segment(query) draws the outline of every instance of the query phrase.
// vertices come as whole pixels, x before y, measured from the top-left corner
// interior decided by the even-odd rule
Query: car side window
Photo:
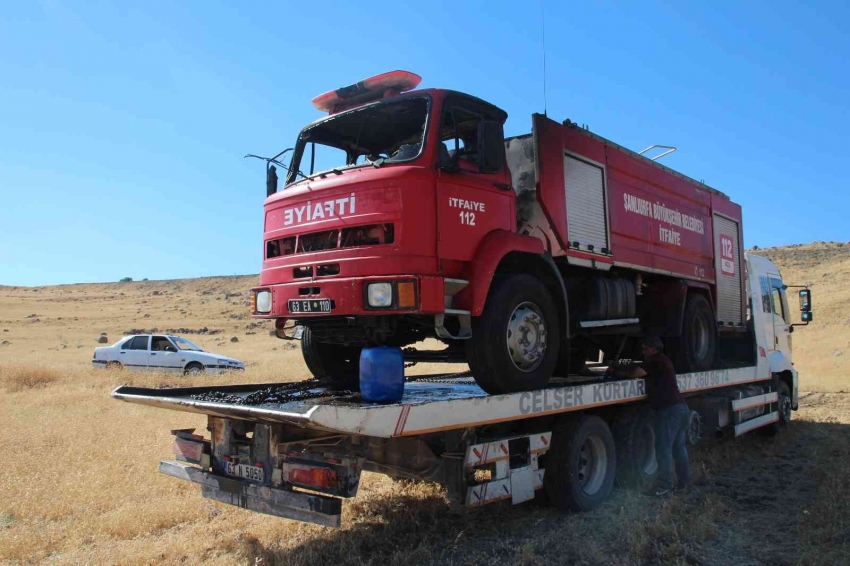
[[[152,339],[151,350],[156,351],[176,351],[176,350],[167,337],[161,336],[154,336]]]
[[[129,345],[126,349],[133,350],[148,350],[149,336],[135,336]]]

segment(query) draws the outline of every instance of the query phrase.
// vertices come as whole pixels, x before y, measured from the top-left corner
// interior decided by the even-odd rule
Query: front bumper
[[[315,317],[402,314],[436,314],[444,312],[444,278],[436,276],[388,275],[384,276],[307,280],[253,288],[252,293],[268,289],[272,294],[271,312],[267,313],[251,313],[254,318],[310,318]],[[416,281],[417,303],[415,308],[397,309],[390,308],[384,309],[367,307],[365,288],[372,282]],[[319,298],[332,300],[332,312],[319,313],[291,313],[288,309],[289,300],[319,299]]]

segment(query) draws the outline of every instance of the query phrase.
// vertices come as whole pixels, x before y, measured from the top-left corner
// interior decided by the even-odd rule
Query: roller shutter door
[[[739,325],[743,323],[741,287],[741,260],[739,250],[739,227],[737,222],[715,214],[713,221],[718,303],[717,312],[718,323]]]
[[[603,168],[575,158],[569,155],[565,155],[564,167],[565,171],[566,203],[569,242],[573,243],[578,242],[581,250],[590,249],[596,253],[603,253],[602,248],[609,249],[606,210],[607,212]]]

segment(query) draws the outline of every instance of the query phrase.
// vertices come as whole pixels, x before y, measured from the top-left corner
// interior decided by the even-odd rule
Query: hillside
[[[246,360],[249,368],[273,374],[275,379],[297,379],[307,374],[294,343],[269,338],[272,323],[252,321],[248,315],[248,290],[257,283],[257,275],[158,281],[88,284],[36,287],[0,287],[0,360],[47,361],[51,364],[86,366],[100,334],[105,331],[111,344],[131,330],[157,330],[187,335],[203,347]],[[850,290],[845,283],[850,277],[850,246],[837,243],[810,244],[750,250],[776,261],[787,284],[808,284],[813,291],[814,323],[806,327],[796,327],[793,337],[795,361],[801,372],[801,389],[816,391],[850,391]],[[789,304],[795,313],[796,299],[792,288],[789,292]]]
[[[850,244],[816,242],[818,243],[749,250],[754,253],[767,257],[777,264],[787,285],[808,285],[812,291],[814,314],[814,321],[808,327],[796,327],[792,337],[795,365],[801,373],[801,389],[816,391],[839,391],[850,392],[850,287],[846,284],[850,277]],[[789,289],[789,307],[796,317],[797,301],[794,289]]]

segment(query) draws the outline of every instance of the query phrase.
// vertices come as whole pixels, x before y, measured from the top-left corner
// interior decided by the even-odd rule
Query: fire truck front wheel
[[[347,387],[356,387],[359,377],[359,362],[361,347],[324,343],[317,340],[309,327],[304,327],[301,342],[302,354],[306,365],[314,377],[321,379],[327,379],[340,386]]]
[[[558,357],[560,339],[557,312],[553,299],[543,283],[533,276],[521,274],[496,278],[489,293],[482,315],[473,321],[472,337],[467,341],[467,361],[478,385],[488,393],[495,394],[532,390],[545,386],[553,373]]]

